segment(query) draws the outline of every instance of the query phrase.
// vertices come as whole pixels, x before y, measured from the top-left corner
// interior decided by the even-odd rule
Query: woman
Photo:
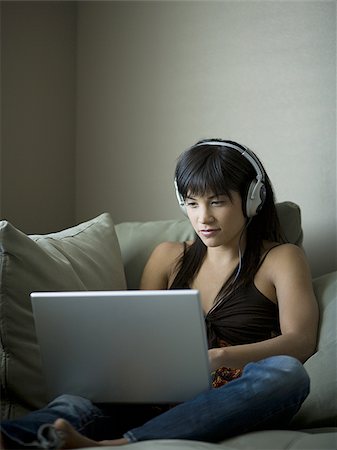
[[[309,379],[301,364],[315,351],[318,314],[309,270],[303,250],[283,241],[274,201],[272,187],[261,163],[252,151],[233,141],[209,140],[199,142],[182,154],[178,160],[175,176],[176,194],[195,231],[195,240],[187,243],[165,242],[155,248],[145,267],[141,283],[141,289],[162,289],[191,288],[199,290],[207,327],[210,365],[213,374],[213,389],[187,402],[172,407],[150,408],[131,425],[124,423],[125,434],[114,440],[96,441],[98,434],[89,434],[88,424],[108,420],[108,429],[114,429],[113,414],[121,416],[117,407],[110,407],[107,420],[102,410],[83,398],[67,396],[58,398],[47,407],[20,420],[3,423],[3,433],[8,442],[28,442],[30,438],[21,431],[29,423],[31,436],[39,435],[40,445],[55,438],[54,448],[73,448],[90,446],[121,445],[140,440],[169,438],[216,441],[241,433],[253,430],[285,426],[299,409],[309,390]],[[126,406],[127,416],[137,417],[137,413]],[[112,434],[105,430],[105,436],[110,439]]]

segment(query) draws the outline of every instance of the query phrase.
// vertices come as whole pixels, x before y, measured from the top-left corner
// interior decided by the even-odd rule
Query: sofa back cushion
[[[311,385],[310,393],[298,413],[294,418],[292,424],[297,428],[337,427],[337,272],[333,272],[314,279],[313,284],[320,311],[320,323],[319,327],[317,349],[316,353],[307,360],[304,365],[310,377]]]
[[[125,276],[118,242],[111,217],[106,213],[94,219],[67,230],[52,234],[28,236],[18,230],[6,221],[0,221],[0,306],[1,320],[0,325],[1,347],[1,414],[3,418],[15,417],[35,408],[43,407],[48,399],[40,359],[39,347],[36,338],[30,299],[30,293],[34,291],[114,290],[126,288]]]
[[[127,283],[129,289],[138,289],[142,273],[145,264],[150,254],[157,245],[164,241],[176,241],[183,242],[194,238],[194,231],[187,219],[181,220],[171,220],[140,222],[125,222],[116,225],[116,231],[120,245],[126,275]],[[283,202],[276,205],[278,215],[285,238],[291,243],[298,245],[302,245],[303,234],[302,232],[300,208],[295,203],[289,202]]]

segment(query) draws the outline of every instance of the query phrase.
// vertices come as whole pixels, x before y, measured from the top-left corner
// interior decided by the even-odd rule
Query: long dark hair
[[[223,144],[230,143],[241,148],[241,144],[231,141],[224,141],[215,139],[200,141],[192,147],[181,154],[176,165],[175,178],[178,190],[183,199],[190,195],[201,196],[211,192],[215,195],[225,194],[232,200],[232,192],[237,192],[241,196],[244,214],[246,215],[245,206],[248,188],[251,183],[256,177],[256,171],[252,164],[236,150]],[[220,299],[234,288],[252,281],[258,269],[264,240],[279,242],[285,242],[281,232],[279,220],[277,214],[272,186],[267,175],[264,170],[264,182],[266,190],[265,200],[261,209],[258,214],[251,218],[247,218],[246,237],[246,247],[241,259],[240,266],[236,268],[222,288],[216,300]],[[188,247],[177,263],[177,275],[171,287],[172,288],[189,286],[198,272],[206,255],[207,247],[196,234],[194,243]],[[213,142],[220,142],[220,145],[206,143]],[[258,160],[263,170],[262,163]]]

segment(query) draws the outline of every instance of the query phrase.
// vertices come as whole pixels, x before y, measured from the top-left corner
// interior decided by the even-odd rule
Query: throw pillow
[[[36,291],[126,290],[126,283],[119,245],[112,220],[109,214],[103,214],[96,218],[69,229],[52,234],[27,236],[5,220],[0,222],[0,304],[1,320],[0,324],[1,342],[1,410],[3,418],[14,417],[33,409],[42,407],[48,400],[41,366],[39,349],[36,337],[29,293]]]

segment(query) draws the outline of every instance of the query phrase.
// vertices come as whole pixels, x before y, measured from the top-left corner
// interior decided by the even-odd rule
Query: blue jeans
[[[95,440],[112,439],[122,436],[117,434],[124,428],[124,437],[131,442],[159,439],[183,439],[216,442],[238,434],[264,429],[285,428],[309,393],[309,378],[301,363],[290,356],[274,356],[257,362],[246,364],[241,377],[219,388],[203,392],[193,399],[163,411],[159,408],[147,406],[109,405],[93,405],[90,401],[80,397],[67,395],[59,397],[44,408],[33,412],[22,418],[2,422],[2,432],[9,444],[13,444],[13,448],[62,448],[62,443],[51,425],[59,417],[65,418],[81,433]],[[120,423],[123,416],[128,420],[124,423]]]

